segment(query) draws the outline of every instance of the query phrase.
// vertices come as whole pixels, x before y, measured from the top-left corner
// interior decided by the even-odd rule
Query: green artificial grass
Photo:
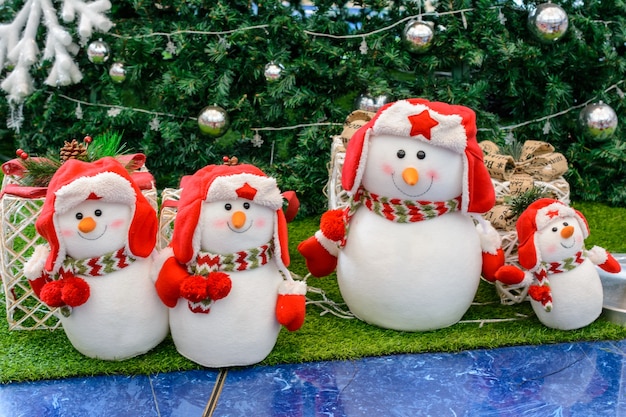
[[[259,366],[322,360],[349,360],[363,357],[405,353],[436,352],[454,352],[464,350],[519,345],[598,340],[616,340],[626,338],[626,328],[609,322],[603,317],[583,329],[571,331],[559,331],[547,328],[536,319],[528,302],[509,306],[501,304],[495,289],[491,284],[482,281],[473,305],[460,322],[448,328],[426,332],[412,333],[381,329],[354,319],[341,318],[331,314],[320,315],[324,310],[313,304],[308,305],[305,324],[300,330],[291,333],[283,329],[272,352]],[[142,356],[121,362],[113,362],[90,359],[75,351],[61,330],[9,331],[4,316],[0,321],[0,383],[8,382],[107,374],[147,374],[181,370],[202,369],[198,365],[180,356],[169,338],[153,350]],[[576,203],[572,205],[583,212],[590,224],[591,234],[586,243],[587,248],[598,244],[614,253],[626,253],[626,208],[617,208],[595,203]],[[304,260],[296,251],[297,244],[312,235],[318,229],[318,218],[303,218],[290,223],[291,271],[303,278],[306,274]],[[322,279],[308,278],[308,285],[323,290],[327,298],[338,303],[342,302],[334,275]],[[309,298],[322,301],[322,295],[311,292]],[[509,320],[491,322],[492,318]]]

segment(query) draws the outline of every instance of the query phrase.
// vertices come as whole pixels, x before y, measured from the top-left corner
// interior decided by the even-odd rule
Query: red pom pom
[[[51,307],[60,307],[65,304],[62,298],[62,292],[64,281],[62,280],[47,282],[41,289],[39,296],[42,302]]]
[[[218,300],[226,297],[229,293],[232,287],[232,282],[228,274],[221,272],[211,272],[208,277],[207,289],[209,296],[212,300]]]
[[[183,280],[180,286],[180,295],[184,298],[195,303],[199,302],[208,298],[207,286],[207,282],[205,278],[201,276],[197,275],[193,275]]]
[[[77,277],[71,277],[63,279],[65,283],[62,290],[62,296],[64,303],[72,307],[80,306],[85,303],[88,299],[90,295],[90,288],[87,282],[81,278]]]
[[[530,285],[528,293],[531,297],[531,298],[544,304],[552,300],[550,292],[550,287],[546,286]]]
[[[330,239],[332,241],[339,241],[343,239],[345,235],[345,227],[343,215],[344,215],[344,209],[336,209],[325,212],[322,216],[320,222],[320,229],[326,238]]]

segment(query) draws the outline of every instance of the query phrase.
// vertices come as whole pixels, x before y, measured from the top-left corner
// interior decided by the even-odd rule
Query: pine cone
[[[62,163],[70,159],[78,159],[83,161],[87,160],[87,149],[82,143],[78,143],[76,139],[74,139],[70,142],[66,141],[60,152],[60,159]]]

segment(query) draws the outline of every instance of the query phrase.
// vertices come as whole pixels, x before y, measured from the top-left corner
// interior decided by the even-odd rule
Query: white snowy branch
[[[34,81],[30,73],[31,67],[41,61],[49,60],[53,63],[44,84],[52,86],[64,86],[80,82],[82,74],[73,57],[77,54],[80,48],[73,40],[67,29],[59,23],[59,12],[50,0],[26,0],[23,7],[17,14],[12,22],[0,24],[0,68],[7,66],[14,67],[0,84],[0,88],[6,92],[9,102],[20,103],[34,91]],[[107,32],[113,25],[106,15],[111,6],[110,0],[98,0],[91,2],[80,0],[63,0],[60,14],[63,22],[67,23],[76,21],[81,45],[85,45],[94,32]],[[42,22],[46,29],[45,41],[42,54],[38,44],[37,33]],[[7,0],[0,0],[1,4]]]

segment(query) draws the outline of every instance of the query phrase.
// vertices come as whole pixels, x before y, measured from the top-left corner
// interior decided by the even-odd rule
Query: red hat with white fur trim
[[[245,198],[256,204],[268,207],[276,211],[277,218],[275,223],[274,240],[274,251],[277,260],[281,260],[285,269],[289,264],[289,258],[286,220],[282,209],[283,205],[283,197],[274,178],[268,177],[258,168],[252,165],[243,164],[239,165],[210,165],[202,168],[185,180],[178,205],[178,209],[171,244],[176,259],[183,264],[187,264],[195,258],[200,250],[200,231],[198,227],[203,202],[233,200],[240,198]]]
[[[359,189],[367,160],[369,141],[372,135],[380,135],[385,134],[411,138],[442,147],[464,155],[464,166],[461,210],[464,212],[485,213],[495,205],[495,192],[488,172],[484,164],[483,154],[476,140],[476,119],[474,111],[466,107],[438,102],[432,102],[422,99],[409,99],[390,103],[382,107],[370,121],[354,133],[348,144],[342,174],[342,184],[344,189],[353,195]]]
[[[113,157],[106,157],[94,162],[86,162],[74,159],[69,159],[61,165],[50,181],[42,211],[35,224],[38,233],[47,240],[50,247],[50,253],[44,268],[50,273],[57,273],[66,256],[66,249],[59,239],[57,232],[56,215],[64,213],[88,199],[96,199],[106,203],[122,203],[131,207],[132,218],[128,234],[127,248],[134,256],[145,257],[150,255],[155,247],[158,229],[158,222],[155,211],[123,165]]]
[[[535,237],[537,232],[541,231],[554,220],[569,217],[574,217],[578,222],[583,234],[585,240],[589,235],[589,226],[584,216],[577,210],[557,200],[546,198],[542,198],[532,203],[528,207],[520,216],[516,223],[519,243],[518,250],[518,258],[521,266],[531,271],[539,267],[542,261],[541,254],[537,253]]]

